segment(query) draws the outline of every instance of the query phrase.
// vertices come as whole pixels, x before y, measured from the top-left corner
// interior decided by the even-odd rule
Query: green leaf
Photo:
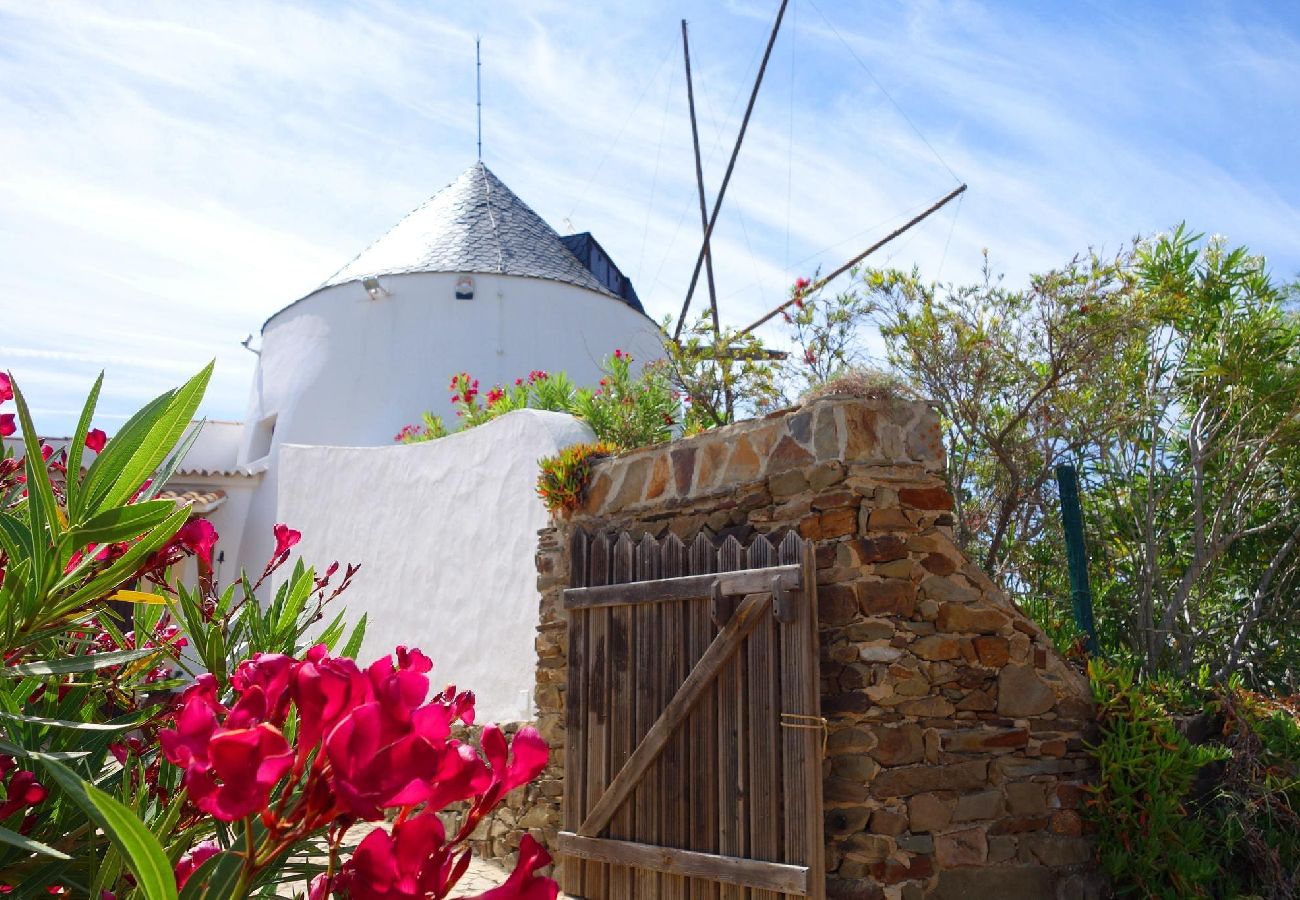
[[[74,548],[79,549],[89,544],[105,544],[130,540],[150,530],[175,511],[177,504],[168,500],[152,500],[125,506],[105,509],[86,522],[71,529],[70,535]]]
[[[360,650],[365,635],[367,623],[367,618],[368,614],[363,614],[360,619],[356,624],[351,634],[340,655],[346,657],[355,659]]]
[[[129,808],[79,777],[75,772],[44,754],[34,754],[72,801],[82,808],[102,829],[123,856],[136,879],[139,889],[147,900],[178,900],[172,868],[159,842]]]
[[[81,656],[75,656],[59,660],[34,662],[0,668],[0,677],[18,677],[60,675],[93,671],[107,667],[127,663],[160,653],[157,648],[141,648],[137,649],[115,651]]]
[[[28,509],[32,540],[33,577],[37,585],[43,586],[50,574],[52,556],[49,552],[63,530],[59,518],[59,512],[46,464],[42,456],[39,439],[25,398],[15,383],[12,389],[23,434],[25,453],[25,469],[28,491]]]
[[[229,851],[223,851],[208,859],[192,873],[180,895],[180,900],[225,900],[236,896],[236,888],[241,876],[245,859],[242,854]]]
[[[158,468],[175,446],[191,422],[205,391],[214,367],[213,361],[183,386],[176,390],[152,427],[126,461],[112,485],[98,502],[96,509],[119,505],[127,501]],[[114,447],[111,442],[105,449],[106,454]]]
[[[68,458],[66,490],[69,510],[77,509],[77,496],[82,482],[81,465],[86,439],[104,378],[104,372],[101,370],[83,408],[73,439],[68,451]]]
[[[0,710],[0,718],[40,725],[80,731],[91,731],[108,732],[119,731],[136,727],[147,715],[136,714],[108,723],[89,722],[30,716]],[[33,753],[31,758],[40,758],[49,755]]]
[[[45,844],[27,837],[0,825],[0,841],[27,851],[65,860],[71,857]]]

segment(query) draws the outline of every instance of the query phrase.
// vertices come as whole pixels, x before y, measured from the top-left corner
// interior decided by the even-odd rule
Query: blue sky
[[[212,418],[241,419],[254,360],[238,343],[278,309],[309,291],[474,160],[473,35],[484,36],[484,161],[560,232],[591,230],[629,275],[655,318],[678,308],[698,245],[699,230],[677,23],[689,17],[708,184],[716,189],[776,2],[509,3],[163,3],[0,0],[0,364],[13,370],[32,401],[43,433],[66,433],[97,370],[108,369],[101,423],[110,431],[134,408],[216,357],[218,370],[203,410]],[[736,325],[771,306],[794,277],[834,267],[964,179],[969,194],[875,258],[945,280],[975,275],[983,247],[1013,282],[1093,246],[1108,248],[1183,220],[1264,253],[1280,278],[1300,274],[1300,3],[1018,3],[792,0],[714,243],[722,315]]]

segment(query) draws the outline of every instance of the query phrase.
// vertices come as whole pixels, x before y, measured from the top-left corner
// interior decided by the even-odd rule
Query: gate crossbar
[[[687,576],[650,581],[567,589],[563,592],[565,609],[585,609],[701,599],[717,594],[733,596],[772,591],[774,583],[784,591],[798,591],[802,586],[801,567],[796,564],[712,574]]]

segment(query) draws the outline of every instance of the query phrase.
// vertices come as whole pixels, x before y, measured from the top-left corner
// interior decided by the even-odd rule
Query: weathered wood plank
[[[788,590],[799,590],[799,566],[783,566],[759,570],[747,569],[717,576],[705,574],[627,584],[616,584],[600,587],[571,588],[565,590],[564,604],[566,608],[592,608],[692,600],[712,596],[714,582],[718,582],[724,595],[737,596],[770,590],[773,576],[781,576],[781,586]]]
[[[635,642],[633,609],[628,606],[613,606],[611,610],[610,655],[610,773],[620,772],[636,744],[634,733],[637,700],[633,675],[634,661],[632,651]],[[614,545],[611,583],[622,586],[635,580],[635,543],[627,532],[622,532]],[[634,835],[635,818],[631,802],[625,802],[615,807],[608,821],[608,830],[610,838],[631,839]],[[625,866],[615,865],[610,868],[609,895],[612,900],[631,900],[633,893],[633,871]]]
[[[586,836],[596,836],[603,830],[626,800],[649,766],[658,758],[671,736],[727,663],[731,661],[747,635],[771,606],[771,593],[761,593],[746,596],[730,620],[710,645],[645,737],[618,771],[603,794],[594,804],[578,833]]]
[[[691,759],[688,849],[706,852],[717,852],[716,725],[717,704],[716,685],[708,689],[688,723]],[[710,615],[710,604],[706,598],[686,602],[690,620],[690,653],[687,669],[693,668],[704,655],[717,632]],[[690,574],[706,575],[717,571],[717,549],[701,532],[692,542],[689,556]],[[691,900],[717,900],[719,888],[717,882],[702,878],[691,878],[687,884]]]
[[[780,859],[780,774],[777,750],[781,741],[779,721],[777,672],[776,623],[774,616],[766,616],[748,638],[747,693],[748,703],[746,732],[748,822],[742,824],[748,831],[747,858],[776,862]],[[746,565],[752,569],[770,566],[774,563],[775,552],[766,538],[760,537],[749,546]],[[752,900],[778,900],[782,895],[775,891],[755,889],[751,893]]]
[[[586,837],[565,831],[559,834],[559,847],[562,853],[619,864],[650,867],[663,871],[744,887],[755,887],[801,896],[807,894],[809,874],[807,867],[768,862],[627,842]]]
[[[803,594],[795,605],[796,616],[793,622],[780,624],[781,682],[783,777],[783,791],[786,798],[784,820],[785,862],[807,866],[810,872],[808,895],[821,900],[825,897],[825,880],[822,811],[822,784],[821,773],[823,733],[817,725],[820,714],[820,686],[817,636],[815,560],[811,543],[804,543],[800,549],[800,563],[805,573]]]
[[[608,687],[608,641],[610,609],[604,608],[589,611],[588,625],[588,699],[586,760],[587,780],[584,820],[595,800],[604,792],[610,777],[608,731],[609,692]],[[602,585],[609,583],[611,546],[607,535],[599,534],[589,543],[589,585]],[[608,896],[608,865],[597,861],[588,861],[584,869],[584,887],[586,900],[605,900]]]
[[[745,857],[747,833],[747,799],[745,795],[746,750],[742,737],[744,733],[745,689],[746,647],[742,644],[734,655],[721,666],[717,676],[719,705],[717,724],[718,809],[719,815],[719,851],[722,856]],[[721,572],[735,571],[744,567],[744,551],[735,536],[726,539],[719,549],[719,568]],[[720,900],[745,900],[746,890],[735,884],[725,883],[720,885]],[[729,603],[722,606],[716,613],[725,630],[739,610],[732,612]]]
[[[636,662],[633,675],[636,691],[634,742],[638,743],[645,737],[662,707],[660,669],[666,664],[660,619],[666,611],[665,605],[644,604],[632,608],[635,640],[632,655]],[[634,795],[634,825],[630,837],[637,842],[653,845],[662,843],[660,824],[660,807],[664,800],[663,758],[647,770]],[[650,581],[660,577],[660,548],[658,542],[647,533],[636,547],[635,576],[638,581]],[[660,875],[655,869],[637,868],[633,870],[633,897],[660,897]]]
[[[592,614],[589,610],[568,610],[568,665],[565,701],[565,738],[564,811],[563,820],[567,829],[577,829],[585,815],[587,698],[587,620]],[[574,530],[569,549],[569,580],[571,586],[586,587],[588,575],[588,536],[580,530]],[[584,896],[583,877],[584,861],[577,857],[566,857],[562,866],[562,883],[565,893],[575,896]]]
[[[688,749],[689,728],[681,728],[672,738],[662,757],[661,780],[662,803],[659,807],[661,844],[673,848],[685,848],[688,837]],[[685,616],[686,601],[673,601],[662,605],[659,709],[677,692],[688,671],[689,631]],[[679,538],[671,534],[663,540],[661,548],[661,577],[674,578],[685,574],[685,549]],[[687,879],[681,874],[664,872],[661,877],[660,894],[665,900],[687,900]]]

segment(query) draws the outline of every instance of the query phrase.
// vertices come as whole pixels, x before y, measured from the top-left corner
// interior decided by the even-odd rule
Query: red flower
[[[615,359],[622,359],[623,354],[621,349],[616,349],[613,354]]]
[[[176,540],[180,545],[190,552],[195,554],[204,565],[211,568],[213,560],[213,550],[219,536],[210,521],[200,518],[195,518],[186,522],[177,533]]]
[[[278,726],[283,724],[287,715],[290,699],[289,684],[298,662],[292,658],[281,654],[267,653],[256,653],[253,658],[240,663],[231,679],[231,683],[237,692],[243,694],[256,688],[262,693],[267,707],[266,716],[269,721]]]
[[[380,829],[373,831],[362,840],[350,860],[342,867],[334,887],[345,892],[351,900],[392,900],[443,896],[468,865],[469,853],[454,855],[445,844],[446,836],[435,810],[430,809],[394,825],[390,834]]]
[[[180,710],[174,721],[175,728],[160,731],[158,737],[164,756],[173,764],[186,769],[193,765],[206,766],[208,762],[208,746],[218,726],[218,714],[226,711],[216,698],[217,684],[215,677],[209,673],[204,673],[182,694]]]
[[[9,375],[0,371],[0,403],[13,399],[14,395],[12,387],[12,383]]]
[[[491,406],[495,404],[505,396],[504,390],[499,387],[494,387],[488,391],[486,398],[488,405]]]
[[[354,661],[346,657],[328,657],[324,645],[317,645],[308,652],[304,661],[293,671],[290,687],[292,697],[298,708],[300,721],[298,737],[299,757],[305,757],[350,711],[373,698],[370,683]]]
[[[15,415],[11,413],[7,414],[0,414],[0,437],[8,437],[12,435],[16,432]]]
[[[205,861],[220,852],[221,848],[215,841],[207,840],[198,843],[179,859],[174,868],[177,887],[182,889],[190,877]]]
[[[16,771],[9,779],[5,787],[6,800],[0,804],[0,821],[19,811],[41,803],[49,793],[37,780],[34,773],[26,770]],[[12,759],[4,757],[10,766],[14,765]]]
[[[290,549],[298,543],[301,537],[301,532],[290,528],[285,523],[277,523],[273,529],[276,540],[275,559],[286,555]]]
[[[90,430],[85,437],[85,446],[93,452],[98,453],[102,451],[107,441],[107,436],[103,430],[96,428]]]
[[[520,840],[518,864],[505,883],[480,895],[478,900],[556,900],[559,886],[553,880],[537,875],[537,871],[551,863],[551,857],[541,845],[528,833]]]
[[[281,732],[269,723],[262,723],[250,728],[241,728],[219,731],[209,743],[211,769],[197,774],[193,767],[187,773],[186,783],[197,806],[217,819],[228,822],[238,820],[265,808],[275,784],[288,772],[293,763],[293,753]]]
[[[535,728],[527,727],[520,729],[507,749],[506,741],[500,729],[495,725],[488,725],[483,728],[480,745],[491,766],[494,787],[498,787],[501,796],[533,779],[544,769],[549,757],[548,746]]]

